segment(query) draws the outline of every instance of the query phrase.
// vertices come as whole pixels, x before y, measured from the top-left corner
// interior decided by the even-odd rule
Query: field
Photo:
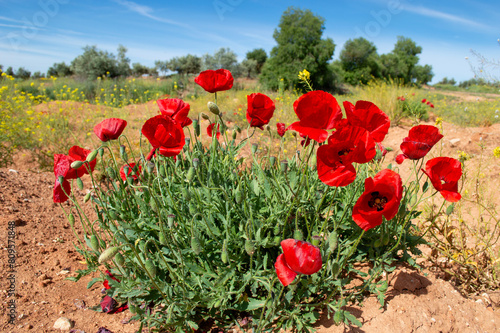
[[[77,329],[93,332],[103,325],[114,332],[134,332],[138,327],[137,323],[127,324],[128,312],[112,315],[94,312],[88,308],[99,304],[101,286],[95,285],[87,291],[88,277],[74,283],[63,279],[86,266],[81,256],[73,249],[74,237],[59,206],[52,202],[53,174],[53,153],[66,153],[73,144],[93,150],[101,144],[93,133],[93,126],[104,118],[116,117],[128,120],[126,134],[134,155],[148,151],[147,141],[140,137],[140,130],[145,120],[159,113],[155,100],[161,98],[181,98],[191,105],[190,117],[194,118],[207,111],[208,94],[192,83],[192,77],[176,77],[168,79],[132,79],[121,81],[103,80],[90,84],[68,79],[54,79],[18,82],[5,77],[0,83],[0,162],[1,240],[4,248],[9,221],[15,221],[17,236],[17,321],[15,326],[7,326],[7,304],[2,302],[2,331],[23,332],[29,330],[36,332],[49,332],[58,317],[67,317],[74,321]],[[364,325],[362,329],[333,326],[333,321],[322,317],[318,327],[318,332],[380,332],[404,330],[409,332],[421,330],[430,331],[491,332],[500,330],[500,293],[499,213],[495,210],[500,204],[496,190],[500,185],[500,160],[493,152],[500,144],[500,94],[491,91],[481,92],[438,90],[431,87],[419,88],[401,86],[396,82],[377,82],[362,88],[351,88],[351,94],[336,96],[338,102],[364,100],[372,101],[391,117],[391,127],[383,145],[392,149],[385,158],[384,165],[392,164],[400,152],[399,145],[411,126],[417,123],[437,125],[445,136],[431,151],[431,156],[451,156],[464,162],[465,174],[460,190],[464,199],[447,214],[435,214],[443,202],[439,196],[423,203],[420,208],[424,212],[419,218],[420,231],[432,245],[422,248],[423,256],[416,261],[422,268],[421,272],[401,266],[388,277],[387,306],[382,310],[374,297],[367,298],[363,307],[354,304],[350,310]],[[246,130],[247,94],[262,91],[255,81],[239,80],[233,89],[219,94],[218,104],[226,119],[230,132],[236,125]],[[297,120],[292,105],[301,92],[278,91],[265,93],[276,102],[275,115],[270,125],[274,132],[278,121],[288,125]],[[259,150],[271,151],[279,149],[280,142],[265,131],[257,130]],[[292,158],[300,145],[300,138],[286,134],[284,157]],[[411,171],[407,163],[398,167],[401,175],[409,175]],[[207,123],[202,121],[202,142],[210,142],[205,130]],[[3,270],[7,272],[7,262],[2,260]],[[78,190],[77,195],[83,197],[87,192]],[[250,152],[246,150],[241,155],[248,156]],[[83,178],[87,186],[90,179]]]

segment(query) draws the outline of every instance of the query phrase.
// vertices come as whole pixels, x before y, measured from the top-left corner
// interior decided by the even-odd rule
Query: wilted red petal
[[[102,312],[107,313],[112,313],[115,308],[117,304],[115,300],[109,296],[107,295],[105,296],[104,296],[100,303],[102,311]]]
[[[277,131],[279,136],[282,137],[284,136],[286,131],[286,127],[284,123],[278,123],[276,124],[277,128]]]
[[[365,190],[358,200],[353,208],[352,217],[357,225],[364,230],[368,230],[382,224],[382,215],[386,220],[390,220],[397,214],[402,196],[403,190],[401,177],[396,172],[386,169],[381,171],[374,177],[365,179]]]
[[[281,246],[283,250],[283,254],[288,267],[295,272],[301,274],[310,275],[320,271],[322,264],[322,260],[319,248],[307,242],[295,240],[296,239],[286,239],[281,242]]]
[[[140,165],[137,166],[137,170],[135,171],[134,172],[134,168],[136,168],[136,163],[130,163],[122,166],[120,170],[120,176],[123,181],[126,181],[127,177],[129,177],[135,180],[139,179],[138,178],[139,173],[140,174],[142,169]],[[125,168],[128,167],[127,174],[125,172]]]
[[[223,91],[228,90],[232,88],[234,79],[230,71],[225,69],[220,69],[216,70],[207,70],[202,72],[193,80],[205,90],[210,93],[214,93],[218,91]]]
[[[404,160],[408,158],[407,156],[403,154],[400,154],[396,156],[396,161],[398,164],[402,164],[404,161]]]
[[[297,275],[294,271],[290,269],[286,263],[285,259],[283,254],[280,254],[277,258],[275,263],[275,267],[278,278],[283,285],[284,286],[288,286],[294,280]]]
[[[443,135],[439,133],[439,129],[437,127],[430,125],[419,125],[411,128],[408,137],[403,138],[403,142],[400,146],[403,153],[406,157],[410,159],[415,160],[419,159],[425,156],[430,150],[443,136]]]
[[[435,189],[440,192],[444,199],[450,202],[456,202],[461,199],[461,195],[458,191],[458,182],[462,175],[462,169],[460,161],[453,158],[445,157],[438,157],[427,161],[425,170],[423,171],[430,179]]]
[[[109,118],[105,119],[94,127],[94,132],[99,139],[104,142],[117,139],[122,133],[127,124],[125,120],[117,118]]]
[[[64,178],[62,186],[59,182],[58,178],[56,178],[55,183],[53,190],[53,202],[57,203],[61,203],[66,202],[69,198],[68,196],[71,192],[71,186],[69,182],[65,179]]]
[[[260,93],[254,93],[247,96],[247,100],[248,106],[246,116],[247,120],[252,127],[258,127],[262,129],[262,126],[268,124],[273,115],[275,109],[275,105],[272,99],[265,95]]]
[[[108,280],[104,280],[103,284],[104,288],[108,290],[108,289],[112,288],[109,286],[109,284]]]
[[[342,118],[342,114],[341,109],[336,99],[329,93],[322,91],[311,91],[298,98],[294,103],[294,110],[299,119],[299,122],[294,123],[287,128],[293,130],[294,130],[318,142],[322,142],[327,139],[328,134],[326,130],[334,128],[334,124]]]
[[[66,178],[67,175],[70,169],[71,160],[69,156],[62,154],[54,154],[54,173],[56,177],[62,176]],[[69,179],[75,179],[76,177],[72,178]]]
[[[208,134],[211,138],[213,134],[214,127],[216,124],[217,123],[212,123],[208,126],[207,127],[207,136]],[[218,123],[217,125],[217,130],[216,135],[217,141],[221,135],[219,129],[220,127]]]
[[[379,142],[383,141],[388,132],[390,125],[390,121],[389,117],[374,104],[368,101],[357,101],[355,106],[351,103],[347,101],[343,103],[347,118],[350,124],[354,126],[358,126],[363,128],[370,132],[370,134],[375,142]]]
[[[189,126],[193,122],[189,117],[188,119],[188,114],[190,110],[190,105],[182,100],[175,98],[171,99],[167,98],[168,99],[161,99],[156,101],[159,107],[160,111],[162,115],[170,117],[178,123],[183,127]]]

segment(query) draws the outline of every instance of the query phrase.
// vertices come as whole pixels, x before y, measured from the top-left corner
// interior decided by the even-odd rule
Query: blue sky
[[[221,47],[228,47],[237,53],[240,61],[244,59],[246,52],[256,48],[264,48],[268,53],[276,44],[272,36],[283,12],[290,6],[311,10],[325,19],[324,37],[331,37],[337,46],[333,58],[337,59],[346,40],[362,36],[373,42],[377,47],[379,54],[391,52],[398,35],[411,38],[423,48],[419,63],[432,65],[436,82],[446,76],[460,81],[473,77],[470,64],[477,65],[476,59],[471,53],[471,48],[490,59],[500,60],[500,4],[497,0],[485,1],[459,0],[350,0],[311,1],[247,0],[166,1],[112,0],[0,0],[0,62],[5,68],[11,66],[15,69],[22,66],[33,72],[38,71],[45,72],[55,62],[69,62],[82,52],[82,46],[91,45],[115,53],[119,44],[126,46],[131,61],[153,66],[155,60],[165,60],[190,53],[201,56],[206,53],[213,53]]]

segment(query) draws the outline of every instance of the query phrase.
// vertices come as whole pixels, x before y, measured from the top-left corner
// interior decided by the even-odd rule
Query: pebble
[[[56,329],[58,329],[62,331],[66,331],[70,330],[73,326],[74,325],[72,321],[67,318],[63,317],[59,317],[54,324],[53,328]]]

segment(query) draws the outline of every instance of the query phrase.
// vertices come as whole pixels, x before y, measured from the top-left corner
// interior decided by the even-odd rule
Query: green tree
[[[252,59],[244,59],[240,65],[242,75],[245,77],[250,78],[255,78],[258,74],[258,64],[256,60]]]
[[[17,78],[24,79],[29,79],[31,76],[31,72],[27,70],[23,67],[19,67],[15,74],[16,79]]]
[[[41,71],[36,71],[38,72],[34,72],[31,77],[31,78],[36,79],[44,78],[45,76],[45,74],[40,72]]]
[[[78,76],[90,79],[94,79],[98,77],[106,76],[114,78],[115,77],[128,75],[130,70],[128,64],[130,60],[125,55],[127,49],[120,45],[118,49],[118,58],[113,54],[106,51],[99,50],[96,46],[86,46],[83,48],[84,52],[73,60],[71,64],[71,70]]]
[[[265,50],[261,48],[260,48],[252,50],[246,53],[246,60],[251,60],[255,61],[256,66],[255,69],[257,73],[257,74],[261,74],[262,68],[265,63],[267,59],[267,54]],[[251,64],[253,64],[253,62],[249,62]],[[248,67],[248,63],[247,64],[246,66]]]
[[[146,74],[153,75],[157,75],[157,73],[156,68],[151,68],[146,66],[139,63],[133,63],[132,66],[131,70],[131,74],[137,77]]]
[[[126,52],[128,51],[126,47],[120,44],[118,47],[117,62],[117,71],[118,75],[122,76],[126,76],[130,75],[131,71],[130,66],[130,59],[126,56]]]
[[[48,69],[47,74],[48,77],[52,76],[56,77],[60,77],[71,76],[73,73],[70,66],[66,64],[65,65],[65,61],[60,63],[55,63]]]
[[[215,70],[222,68],[226,69],[230,71],[234,77],[240,76],[241,70],[237,60],[237,55],[233,51],[228,48],[220,48],[220,49],[213,54],[214,55],[206,54],[203,56],[203,60],[202,69],[206,70],[210,69]]]
[[[278,44],[272,50],[269,58],[263,67],[260,78],[262,83],[267,87],[274,90],[278,89],[281,78],[285,87],[291,89],[299,83],[298,77],[298,73],[304,69],[310,72],[311,78],[315,88],[328,90],[333,88],[333,78],[328,63],[332,58],[335,48],[335,44],[331,38],[322,39],[324,28],[324,20],[322,17],[315,15],[309,10],[303,10],[293,7],[289,7],[282,15],[278,28],[275,29],[273,37]]]
[[[5,73],[10,76],[15,76],[14,71],[13,73],[13,69],[10,65],[6,70]]]
[[[345,74],[345,82],[346,82],[352,85],[365,84],[373,78],[379,78],[381,75],[381,68],[379,56],[375,45],[361,36],[360,38],[349,40],[345,43],[340,55],[340,62]]]

